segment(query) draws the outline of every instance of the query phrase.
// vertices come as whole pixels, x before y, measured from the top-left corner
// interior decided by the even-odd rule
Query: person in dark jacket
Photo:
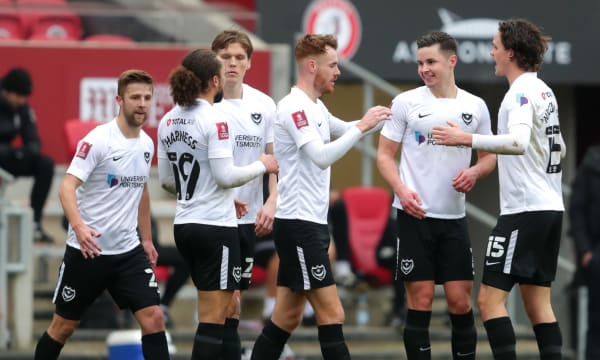
[[[53,242],[52,238],[43,231],[41,223],[43,209],[52,183],[54,172],[54,161],[49,157],[41,154],[41,145],[36,124],[35,116],[27,101],[32,92],[33,86],[31,77],[27,70],[20,68],[13,68],[0,80],[0,167],[15,176],[32,176],[34,181],[30,197],[30,203],[33,210],[34,228],[34,239],[39,242]],[[23,144],[17,147],[13,146],[13,142],[19,135]]]
[[[575,243],[578,267],[576,278],[588,287],[588,324],[585,359],[600,359],[600,318],[600,283],[598,279],[600,275],[600,151],[600,144],[589,148],[578,170],[573,184],[569,212],[571,227],[570,231]]]

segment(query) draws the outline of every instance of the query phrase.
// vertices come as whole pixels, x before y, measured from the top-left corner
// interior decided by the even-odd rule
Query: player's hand
[[[455,190],[459,192],[466,193],[472,190],[475,185],[478,178],[477,171],[472,168],[463,169],[458,172],[453,179],[453,186]]]
[[[82,223],[76,226],[72,226],[75,235],[80,247],[80,250],[84,259],[92,259],[96,257],[101,255],[102,250],[98,244],[95,239],[100,237],[101,234],[86,225]]]
[[[362,133],[366,132],[376,126],[379,122],[391,119],[392,115],[391,111],[388,107],[382,106],[374,106],[367,111],[362,118],[356,125]]]
[[[422,206],[422,202],[418,194],[411,190],[406,187],[402,187],[399,191],[396,192],[403,209],[406,213],[418,219],[424,219],[426,214],[426,213]]]
[[[153,269],[155,268],[157,264],[158,254],[151,240],[146,240],[148,241],[141,241],[145,254]]]
[[[432,129],[432,134],[434,138],[437,145],[446,145],[451,146],[462,145],[466,145],[470,146],[471,144],[470,134],[465,133],[457,124],[451,121],[447,121],[448,126],[434,126]]]
[[[263,207],[258,211],[255,224],[255,233],[257,237],[261,237],[267,235],[272,232],[274,219],[275,209],[275,204],[268,202],[263,205]]]
[[[239,219],[248,213],[248,204],[240,200],[236,199],[234,199],[234,204],[236,212],[236,217]]]
[[[261,154],[259,158],[259,161],[261,161],[265,167],[267,173],[272,173],[277,174],[279,170],[279,167],[277,162],[274,156],[270,154]]]

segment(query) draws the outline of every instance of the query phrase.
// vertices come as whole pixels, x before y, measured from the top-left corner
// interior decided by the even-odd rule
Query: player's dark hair
[[[126,88],[129,84],[136,83],[142,83],[147,84],[153,86],[153,79],[151,75],[144,71],[135,69],[125,70],[118,78],[118,83],[117,94],[122,97]]]
[[[230,45],[234,43],[239,43],[246,52],[247,57],[250,59],[252,55],[253,51],[253,46],[251,41],[247,34],[243,32],[236,30],[224,30],[215,37],[212,43],[211,47],[214,52],[224,49]]]
[[[430,33],[423,35],[416,40],[417,48],[429,47],[434,45],[439,44],[441,51],[449,52],[453,54],[457,54],[457,43],[454,37],[445,32],[435,31]]]
[[[505,49],[509,50],[513,50],[517,65],[522,69],[526,71],[538,71],[542,65],[544,55],[548,47],[548,42],[551,38],[543,33],[536,25],[525,19],[510,19],[505,21],[500,21],[498,29],[502,43]]]
[[[337,39],[332,35],[328,35],[308,34],[298,40],[295,47],[295,57],[297,61],[305,58],[309,56],[319,55],[326,53],[326,49],[328,46],[334,49],[337,49]]]
[[[183,59],[180,66],[176,67],[171,73],[169,77],[169,82],[174,103],[181,106],[191,106],[196,104],[196,100],[199,94],[207,91],[209,85],[209,81],[215,76],[220,76],[221,68],[221,63],[217,58],[213,51],[205,49],[197,49],[187,54]]]

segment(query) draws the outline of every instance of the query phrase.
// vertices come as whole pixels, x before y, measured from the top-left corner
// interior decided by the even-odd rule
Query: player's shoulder
[[[395,96],[392,101],[391,105],[392,109],[409,108],[416,104],[419,104],[425,102],[427,98],[427,90],[426,86],[419,87],[404,91]]]
[[[118,127],[114,118],[113,120],[99,125],[94,128],[87,133],[84,138],[88,141],[92,141],[101,143],[105,143],[107,141],[112,138],[112,133],[116,130],[118,130]]]
[[[152,148],[154,143],[152,139],[144,129],[140,129],[140,139],[145,143],[143,144],[150,145]]]
[[[277,112],[297,110],[306,107],[306,99],[307,97],[302,94],[300,90],[294,88],[277,103]]]
[[[425,97],[427,93],[427,89],[426,86],[422,86],[408,90],[403,91],[394,97],[393,102],[408,102],[419,101]]]
[[[274,111],[276,106],[275,102],[270,96],[263,92],[247,84],[243,84],[244,98],[245,100],[250,101],[254,104],[257,104],[265,108],[270,111]]]
[[[458,96],[461,100],[462,101],[466,102],[470,102],[480,106],[487,106],[482,98],[470,92],[460,88],[458,88]]]

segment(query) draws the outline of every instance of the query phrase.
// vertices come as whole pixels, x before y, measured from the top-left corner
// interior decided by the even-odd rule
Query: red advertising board
[[[186,47],[160,46],[107,47],[76,43],[51,45],[41,44],[14,43],[0,45],[0,78],[13,66],[24,67],[30,71],[34,84],[34,91],[29,101],[37,116],[37,122],[42,142],[42,151],[50,156],[58,163],[69,163],[63,131],[64,123],[71,119],[80,119],[84,121],[94,119],[105,121],[112,119],[119,110],[115,100],[117,78],[123,70],[135,68],[145,70],[151,74],[155,81],[155,90],[152,108],[145,130],[156,140],[156,129],[163,114],[171,108],[172,102],[167,82],[168,76],[172,69],[179,64],[181,59],[192,48]],[[270,91],[270,55],[268,51],[258,50],[253,53],[252,66],[246,77],[248,83],[267,93]]]

